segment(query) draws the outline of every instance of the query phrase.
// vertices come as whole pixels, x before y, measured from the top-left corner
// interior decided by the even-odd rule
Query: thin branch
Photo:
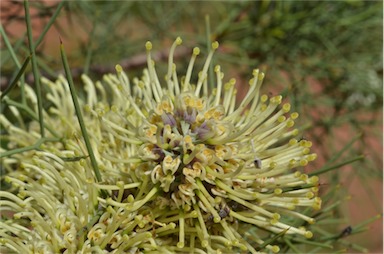
[[[121,60],[120,64],[125,70],[134,69],[141,67],[146,66],[147,62],[146,55],[145,53],[143,54],[138,54],[126,59]],[[89,73],[93,73],[101,75],[115,72],[115,65],[93,65],[89,67]],[[177,50],[174,55],[174,59],[178,59],[182,58],[191,54],[192,50],[191,48],[183,46],[179,46]],[[154,53],[152,58],[156,61],[163,61],[168,58],[169,50],[165,49]],[[79,78],[85,71],[83,67],[76,68],[72,68],[71,71],[72,77],[75,79]],[[0,84],[1,91],[5,89],[11,81],[11,77],[3,77],[1,80],[1,86]],[[34,79],[33,74],[26,74],[26,82],[29,84],[34,84]],[[47,78],[56,79],[59,74],[63,74],[63,71],[58,71],[56,77],[54,77],[43,71],[41,75]]]
[[[39,150],[40,145],[46,142],[56,142],[61,140],[58,138],[41,138],[34,144],[29,146],[18,148],[0,153],[0,158],[8,157],[12,155],[28,151],[35,150]]]

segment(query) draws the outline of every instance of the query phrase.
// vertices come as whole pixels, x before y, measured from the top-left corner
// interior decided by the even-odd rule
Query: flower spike
[[[79,109],[84,113],[84,121],[89,134],[89,143],[85,143],[73,106],[68,81],[61,75],[55,83],[43,78],[41,82],[51,88],[46,98],[53,103],[46,113],[45,122],[48,130],[55,130],[46,134],[49,139],[54,132],[61,142],[43,144],[38,151],[30,150],[3,157],[3,167],[7,172],[4,178],[11,186],[9,191],[0,191],[1,210],[10,212],[0,220],[0,247],[6,251],[20,253],[91,253],[95,252],[134,253],[238,253],[280,252],[276,239],[291,235],[305,239],[314,236],[310,229],[315,220],[308,211],[321,208],[321,200],[318,196],[318,176],[311,177],[295,169],[306,165],[317,158],[316,154],[310,152],[311,141],[297,139],[298,129],[292,129],[299,114],[291,111],[291,106],[279,95],[271,98],[259,93],[265,75],[257,69],[253,70],[246,95],[242,100],[237,99],[236,79],[225,80],[223,71],[218,64],[214,69],[216,87],[208,91],[208,71],[214,53],[219,47],[218,42],[213,42],[202,69],[194,78],[193,67],[200,50],[194,47],[184,78],[178,78],[173,56],[182,40],[178,37],[170,48],[167,73],[160,80],[151,55],[152,43],[146,42],[147,66],[140,78],[129,79],[120,65],[116,65],[116,74],[106,74],[102,81],[93,82],[86,74],[81,77],[85,85],[85,99],[79,99]],[[8,150],[27,147],[36,143],[39,137],[39,121],[33,121],[28,124],[15,124],[1,114],[0,121],[8,133]],[[91,147],[101,175],[96,177],[87,156]],[[29,89],[29,103],[36,103],[36,95]],[[268,241],[264,238],[265,232],[273,235]],[[197,80],[197,84],[191,84],[191,80]],[[13,108],[16,117],[20,113]]]

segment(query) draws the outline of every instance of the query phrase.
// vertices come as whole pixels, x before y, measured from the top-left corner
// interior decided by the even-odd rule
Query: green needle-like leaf
[[[40,130],[41,137],[45,137],[45,132],[43,116],[43,110],[42,99],[41,90],[40,79],[38,69],[37,62],[33,40],[32,33],[31,19],[29,11],[29,4],[28,0],[25,0],[24,3],[26,24],[27,28],[27,31],[29,47],[32,63],[32,69],[36,91],[37,98],[38,102],[38,111]]]
[[[309,173],[308,176],[311,176],[323,174],[329,171],[331,171],[335,169],[339,168],[345,165],[347,165],[356,161],[364,159],[366,157],[363,155],[359,155],[361,156],[358,156],[340,163],[336,164],[332,166],[325,167],[313,172]]]
[[[30,56],[26,58],[23,64],[17,74],[15,78],[12,82],[4,91],[1,95],[0,98],[1,100],[15,87],[20,79],[24,73],[26,68],[28,65],[31,58]]]
[[[83,118],[76,91],[75,87],[67,60],[67,58],[65,52],[64,47],[61,41],[60,42],[60,49],[62,60],[64,67],[69,86],[76,113],[81,130],[86,146],[91,162],[95,175],[97,181],[100,182],[102,181],[101,175],[99,171],[97,162],[96,161],[90,141],[86,128]]]

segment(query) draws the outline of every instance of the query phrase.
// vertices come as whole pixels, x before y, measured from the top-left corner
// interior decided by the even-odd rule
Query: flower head
[[[56,83],[43,79],[44,83],[51,89],[47,97],[54,104],[49,110],[47,125],[55,128],[62,142],[45,144],[40,151],[32,151],[8,157],[3,161],[6,168],[17,168],[8,173],[6,179],[13,184],[16,195],[4,191],[0,193],[5,209],[14,212],[13,218],[1,221],[0,242],[9,249],[17,251],[31,250],[72,253],[88,250],[155,252],[195,252],[208,253],[258,251],[261,246],[274,252],[280,251],[277,245],[265,244],[265,232],[303,235],[309,239],[313,234],[304,227],[292,223],[294,218],[310,224],[316,222],[302,212],[302,207],[320,208],[321,200],[317,196],[317,177],[310,177],[294,169],[316,159],[316,154],[310,154],[311,141],[294,139],[299,131],[292,128],[298,113],[290,113],[290,104],[282,104],[282,96],[269,97],[259,94],[264,74],[254,69],[246,96],[238,102],[234,78],[224,83],[220,65],[213,68],[216,75],[215,88],[210,92],[207,79],[210,62],[218,43],[214,42],[195,84],[192,77],[194,63],[201,50],[194,48],[185,76],[179,78],[173,59],[175,48],[183,42],[178,37],[170,49],[167,74],[163,85],[158,76],[151,55],[152,43],[146,42],[148,67],[140,79],[134,78],[132,84],[120,65],[116,66],[117,75],[109,74],[104,77],[104,83],[91,81],[86,75],[82,76],[87,97],[81,103],[84,109],[86,122],[94,153],[101,172],[103,182],[96,182],[71,102],[67,81],[61,76]],[[14,126],[2,115],[0,123],[7,128],[12,145],[21,147],[33,144],[40,137],[28,138],[27,130]]]

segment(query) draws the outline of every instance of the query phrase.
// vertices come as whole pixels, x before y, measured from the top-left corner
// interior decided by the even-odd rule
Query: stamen
[[[175,94],[178,95],[180,94],[180,87],[177,75],[176,68],[176,66],[177,65],[173,64],[173,69],[172,73],[173,83],[175,90]]]
[[[224,85],[224,95],[223,104],[226,114],[229,114],[229,108],[231,104],[231,101],[236,99],[234,96],[234,88],[236,83],[236,79],[233,78],[229,80],[229,82]]]
[[[189,84],[192,73],[192,71],[196,58],[200,53],[200,49],[197,47],[196,46],[193,50],[193,53],[189,63],[186,75],[186,77],[184,82],[183,89],[184,92],[189,90],[190,88],[190,84]]]
[[[196,203],[194,206],[194,210],[197,211],[197,216],[199,224],[197,225],[196,223],[196,227],[200,228],[202,232],[203,236],[200,240],[201,240],[201,244],[204,248],[205,247],[207,246],[209,242],[208,243],[209,237],[208,231],[207,229],[203,218],[199,207]],[[199,226],[201,227],[198,227]]]
[[[216,41],[212,43],[210,52],[209,53],[206,59],[203,69],[201,73],[201,76],[199,76],[198,82],[196,86],[195,92],[195,96],[199,96],[201,88],[201,87],[203,83],[207,77],[207,72],[213,55],[215,50],[219,47],[219,43]]]
[[[135,188],[141,185],[141,183],[139,182],[127,184],[121,185],[122,182],[119,182],[115,185],[104,185],[97,183],[93,183],[95,187],[99,189],[110,190],[115,190],[128,189]]]
[[[177,37],[173,44],[172,44],[169,55],[168,62],[168,70],[166,78],[167,83],[168,87],[168,91],[173,94],[174,90],[172,88],[172,79],[171,81],[173,66],[173,57],[176,46],[181,45],[182,41],[183,40],[179,37]]]
[[[179,213],[179,242],[177,243],[177,247],[179,248],[183,248],[185,243],[184,237],[185,239],[184,224],[184,214],[181,210]]]
[[[223,232],[229,239],[230,241],[231,239],[232,245],[237,246],[239,244],[239,240],[235,237],[231,229],[233,228],[231,227],[229,227],[226,220],[221,220],[220,223],[224,230],[224,232]]]
[[[279,217],[278,215],[270,212],[264,209],[260,206],[258,206],[246,201],[231,194],[228,194],[228,197],[234,201],[251,209],[254,211],[264,215],[271,218],[278,217]]]
[[[163,96],[161,87],[156,71],[154,67],[154,63],[151,57],[151,55],[152,43],[148,41],[149,42],[146,42],[145,46],[147,50],[147,64],[149,72],[149,78],[150,76],[149,85],[150,83],[152,89],[151,90],[153,93],[154,98],[157,103],[159,103],[161,100],[162,94]]]
[[[231,194],[239,198],[247,200],[253,200],[257,199],[258,195],[254,192],[250,192],[242,189],[236,189],[238,190],[232,189],[232,188],[221,181],[217,179],[215,182],[217,186],[221,188],[227,192],[229,194]]]
[[[220,222],[221,218],[218,214],[216,210],[212,207],[210,203],[204,195],[198,190],[195,190],[196,194],[200,199],[200,200],[213,216],[213,219],[215,223],[216,223]]]
[[[222,84],[223,73],[220,71],[220,67],[221,66],[217,65],[214,70],[216,72],[217,86],[216,96],[215,100],[213,104],[214,106],[218,106],[220,101],[221,96]]]

